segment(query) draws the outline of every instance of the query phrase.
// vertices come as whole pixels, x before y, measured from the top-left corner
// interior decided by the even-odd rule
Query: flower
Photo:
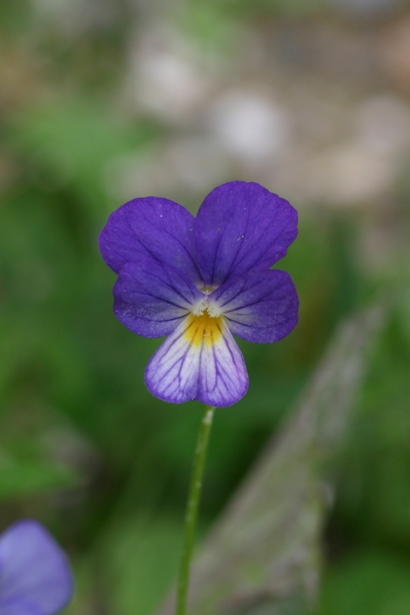
[[[23,520],[15,523],[0,535],[0,615],[54,615],[67,605],[73,592],[73,582],[68,562],[64,553],[44,527],[34,520]]]
[[[243,357],[232,335],[257,343],[270,343],[282,339],[296,326],[298,315],[298,297],[293,283],[288,273],[269,268],[285,255],[288,247],[297,236],[297,212],[288,202],[256,183],[233,181],[217,187],[204,199],[196,218],[180,205],[165,198],[149,197],[131,200],[111,214],[98,240],[104,262],[119,276],[113,290],[115,316],[130,330],[144,337],[168,336],[150,360],[146,369],[145,382],[152,394],[165,401],[179,403],[195,399],[213,406],[228,406],[242,398],[248,387],[248,377]]]

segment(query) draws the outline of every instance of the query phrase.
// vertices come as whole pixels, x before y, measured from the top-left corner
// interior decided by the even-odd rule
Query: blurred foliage
[[[0,470],[1,527],[19,516],[35,516],[44,521],[67,548],[77,569],[78,593],[69,613],[97,612],[102,600],[108,613],[148,615],[172,580],[178,558],[183,510],[200,408],[193,404],[173,407],[152,398],[143,385],[143,369],[159,342],[135,337],[112,316],[111,288],[115,278],[98,256],[97,236],[109,213],[120,204],[110,182],[113,161],[130,154],[141,157],[167,134],[170,128],[147,117],[128,113],[114,95],[122,83],[132,3],[121,3],[122,9],[106,25],[82,30],[73,37],[61,35],[39,8],[47,2],[0,2],[1,49],[0,72],[5,75],[0,100]],[[301,213],[300,236],[280,266],[292,274],[301,297],[300,325],[289,337],[276,345],[258,346],[240,342],[252,381],[248,395],[236,407],[218,411],[212,438],[202,512],[203,529],[214,519],[288,408],[293,405],[339,321],[385,286],[403,287],[393,316],[372,358],[351,435],[332,466],[339,487],[326,538],[328,556],[320,615],[399,615],[410,612],[410,595],[407,582],[410,572],[410,415],[409,407],[410,317],[408,254],[407,249],[382,272],[367,272],[360,262],[356,240],[367,220],[348,212],[316,208]],[[223,40],[265,10],[308,10],[303,2],[245,2],[207,3],[196,1],[179,18],[199,34],[215,36],[224,50]],[[398,224],[409,237],[409,200],[406,190],[399,191]],[[199,204],[187,196],[183,204],[195,211]]]

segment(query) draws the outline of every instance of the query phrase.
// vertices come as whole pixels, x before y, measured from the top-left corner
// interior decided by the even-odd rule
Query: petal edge
[[[182,272],[186,277],[194,282],[198,281],[200,277],[196,261],[194,236],[194,218],[190,212],[177,203],[168,199],[157,197],[146,197],[134,199],[121,206],[110,215],[106,224],[99,236],[99,246],[104,262],[117,274],[125,264],[143,258],[150,258],[165,264],[169,263]]]
[[[209,298],[224,314],[230,329],[234,334],[241,338],[254,343],[271,343],[279,341],[290,333],[297,326],[299,301],[296,289],[290,275],[286,272],[274,269],[261,273],[252,272],[237,278],[230,279],[211,294]]]
[[[222,185],[216,188],[206,197],[199,210],[195,223],[195,235],[199,267],[206,285],[218,286],[230,277],[242,275],[252,270],[268,270],[272,265],[285,256],[287,249],[297,236],[297,211],[285,200],[255,182],[234,181]]]

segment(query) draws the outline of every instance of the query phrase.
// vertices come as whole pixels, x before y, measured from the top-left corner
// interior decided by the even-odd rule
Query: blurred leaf
[[[74,98],[68,101],[60,101],[57,105],[34,110],[19,118],[14,127],[11,143],[26,156],[32,157],[34,169],[41,173],[46,172],[43,181],[48,182],[51,188],[70,184],[74,185],[82,196],[85,204],[92,205],[97,212],[107,210],[103,200],[107,198],[110,164],[116,157],[138,152],[155,134],[155,130],[152,126],[142,123],[131,125],[112,113],[98,100]]]
[[[393,544],[400,550],[410,547],[410,453],[408,447],[410,436],[410,415],[409,411],[410,385],[409,377],[410,349],[400,317],[402,311],[395,309],[369,360],[369,369],[360,400],[360,406],[344,451],[338,461],[338,494],[332,518],[332,522],[340,533],[342,526],[347,540],[360,543]]]
[[[327,574],[322,595],[322,605],[317,615],[408,615],[410,611],[410,567],[408,563],[385,552],[379,552],[370,550],[350,557],[342,564],[336,567]]]
[[[0,501],[9,499],[25,497],[40,492],[73,487],[77,485],[79,480],[78,473],[71,468],[60,466],[35,460],[11,458],[5,458],[0,457]]]
[[[112,611],[120,615],[148,615],[158,604],[173,578],[178,565],[182,535],[182,522],[177,522],[172,518],[162,516],[153,518],[133,517],[126,519],[117,519],[105,537],[102,548],[108,565],[106,570],[109,593],[107,597],[107,602],[112,605]]]
[[[190,593],[190,609],[198,615],[218,614],[235,615],[250,615],[266,608],[266,613],[306,613],[316,597],[320,572],[321,548],[320,537],[324,522],[325,501],[323,491],[323,480],[328,470],[329,460],[345,435],[353,402],[363,378],[370,343],[380,329],[384,314],[384,308],[375,307],[357,317],[353,317],[340,328],[333,343],[321,362],[295,414],[281,432],[279,438],[274,438],[221,517],[202,548],[193,570]],[[171,615],[175,597],[171,596],[160,611],[160,615]]]

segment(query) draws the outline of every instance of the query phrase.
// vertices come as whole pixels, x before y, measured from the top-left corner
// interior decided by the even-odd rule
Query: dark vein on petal
[[[185,245],[180,239],[165,228],[161,226],[160,228],[162,232],[172,238],[175,242],[181,246],[188,256],[194,267],[200,278],[200,272],[196,263],[195,262],[193,257],[188,249]],[[145,220],[145,221],[157,230],[158,228],[157,222],[152,221],[146,217],[144,213],[142,214]],[[195,219],[192,215],[192,222],[193,224]],[[175,218],[174,214],[172,213],[172,217]],[[145,246],[141,240],[141,244]]]

